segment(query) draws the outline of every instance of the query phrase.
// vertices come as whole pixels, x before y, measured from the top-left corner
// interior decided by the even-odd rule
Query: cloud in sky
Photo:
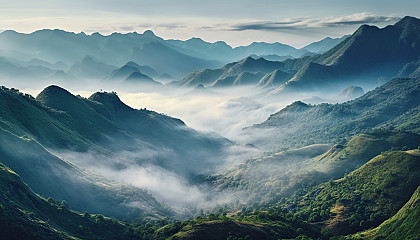
[[[341,27],[345,26],[354,25],[368,24],[387,23],[398,21],[401,17],[391,16],[379,16],[372,13],[364,12],[342,17],[314,18],[303,17],[297,18],[292,18],[286,19],[279,21],[266,21],[243,23],[239,23],[231,25],[228,30],[234,31],[257,30],[273,31],[290,30],[302,30],[306,29],[327,28]]]

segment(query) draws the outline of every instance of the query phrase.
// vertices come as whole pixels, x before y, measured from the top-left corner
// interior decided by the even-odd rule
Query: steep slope
[[[57,153],[67,152],[66,158],[85,167],[94,167],[95,171],[106,169],[117,171],[135,166],[141,167],[150,164],[173,171],[185,177],[197,174],[200,169],[211,169],[221,162],[225,146],[232,143],[218,136],[211,136],[189,129],[182,121],[148,110],[135,110],[123,104],[115,94],[99,93],[92,95],[91,100],[74,96],[67,91],[56,86],[50,86],[40,93],[36,100],[30,96],[21,94],[15,89],[0,88],[0,126],[2,130],[2,161],[6,161],[34,190],[46,196],[52,196],[58,199],[65,199],[78,210],[94,210],[108,215],[131,214],[131,210],[118,211],[118,207],[112,208],[104,207],[111,203],[131,209],[129,202],[137,202],[143,212],[152,212],[160,206],[148,195],[140,190],[127,190],[127,194],[113,194],[117,191],[125,192],[128,188],[123,185],[109,186],[104,180],[95,180],[86,177],[87,175],[53,155],[45,147]],[[79,194],[75,194],[78,188],[95,194],[85,199]],[[46,172],[41,166],[46,165],[51,162],[57,162],[58,167]],[[40,161],[40,167],[31,172],[31,158]],[[58,183],[50,188],[47,183]],[[48,172],[53,175],[43,176]],[[13,142],[17,148],[10,146]],[[100,182],[99,187],[94,183]],[[20,153],[16,155],[18,147]]]
[[[325,143],[338,142],[340,138],[347,137],[365,130],[386,124],[390,126],[398,127],[402,122],[392,121],[407,113],[406,118],[418,114],[413,109],[419,107],[418,97],[420,90],[420,78],[416,79],[395,79],[390,81],[382,86],[377,88],[354,100],[340,104],[330,104],[310,105],[300,102],[296,102],[290,105],[276,113],[271,115],[265,122],[253,126],[244,130],[246,134],[252,134],[252,131],[258,131],[269,130],[263,138],[256,138],[251,142],[257,145],[269,149],[292,146],[302,146],[315,143]],[[417,118],[412,118],[413,122]],[[409,124],[416,124],[415,122]]]
[[[347,237],[347,239],[378,239],[378,238],[387,240],[388,239],[398,240],[409,239],[417,239],[420,235],[420,223],[418,220],[420,216],[420,207],[419,203],[420,199],[420,188],[419,186],[408,202],[392,217],[384,222],[377,228],[360,233]]]
[[[374,157],[386,151],[393,149],[412,148],[416,148],[420,139],[420,135],[413,134],[395,131],[376,130],[369,133],[356,136],[346,143],[337,144],[333,146],[325,144],[318,144],[265,155],[259,158],[248,160],[218,175],[215,175],[213,183],[220,189],[243,192],[242,200],[248,204],[256,204],[265,206],[276,203],[283,197],[289,197],[295,193],[315,186],[331,179],[336,179],[341,177],[345,174],[358,168]]]
[[[267,88],[275,88],[283,84],[289,80],[289,79],[294,75],[280,70],[276,70],[272,72],[268,74],[267,74],[258,82],[258,86],[260,87]]]
[[[66,200],[74,209],[96,213],[101,213],[108,216],[112,216],[120,218],[127,217],[133,218],[151,216],[158,216],[162,213],[167,213],[161,205],[149,194],[146,191],[107,180],[101,176],[81,170],[72,164],[54,155],[43,147],[36,141],[28,136],[19,137],[1,128],[0,133],[0,162],[9,166],[22,177],[25,182],[29,183],[32,188],[46,198],[51,197],[60,200]],[[134,202],[142,204],[129,206]]]
[[[420,156],[416,154],[411,154],[406,152],[396,151],[382,154],[374,158],[364,165],[341,179],[324,184],[312,192],[305,195],[301,201],[297,203],[297,207],[294,211],[303,218],[307,218],[313,222],[322,222],[325,228],[334,234],[343,235],[349,234],[377,226],[398,212],[409,199],[420,184]]]
[[[48,201],[35,194],[20,178],[17,174],[7,167],[0,163],[0,187],[2,195],[0,203],[0,224],[3,226],[0,230],[0,237],[3,239],[74,239],[77,237],[83,239],[113,239],[122,237],[125,239],[139,239],[133,234],[128,234],[131,229],[125,225],[112,219],[106,218],[101,215],[91,215],[87,213],[83,214],[70,210],[66,202],[59,203],[49,197]]]
[[[417,59],[420,55],[420,20],[412,17],[405,17],[394,25],[388,26],[382,29],[372,26],[363,25],[352,35],[330,50],[323,54],[311,57],[301,69],[297,72],[295,76],[284,85],[272,92],[274,94],[289,90],[302,90],[311,91],[319,89],[342,87],[349,84],[363,84],[362,86],[372,87],[377,85],[378,78],[389,79],[397,76],[399,71],[404,65]]]

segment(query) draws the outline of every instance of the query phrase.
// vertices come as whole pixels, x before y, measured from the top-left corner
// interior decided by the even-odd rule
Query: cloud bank
[[[355,25],[367,24],[390,23],[397,21],[401,19],[400,17],[392,16],[380,16],[372,13],[366,12],[356,13],[352,15],[341,17],[315,18],[304,17],[294,18],[285,19],[280,21],[264,21],[256,22],[240,23],[231,25],[228,29],[232,31],[259,30],[270,31],[293,30],[315,29],[318,28],[331,28]]]

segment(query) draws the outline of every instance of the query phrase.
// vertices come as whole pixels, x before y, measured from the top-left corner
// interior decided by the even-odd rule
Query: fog
[[[144,108],[178,118],[185,122],[188,126],[205,134],[219,134],[233,141],[234,144],[224,149],[221,159],[211,159],[215,156],[201,154],[200,149],[196,149],[203,161],[203,166],[206,161],[213,160],[215,164],[213,169],[205,169],[192,173],[199,180],[192,180],[189,174],[161,164],[157,159],[166,159],[179,162],[181,167],[189,168],[192,162],[196,162],[196,159],[181,159],[169,149],[150,149],[144,148],[131,152],[114,152],[110,154],[99,154],[95,152],[83,153],[60,149],[51,149],[55,154],[79,166],[90,170],[109,178],[147,190],[159,201],[167,204],[181,213],[190,208],[201,209],[210,209],[219,204],[231,203],[239,199],[245,199],[241,191],[231,189],[221,192],[217,190],[207,182],[200,179],[200,172],[205,175],[226,172],[233,167],[247,160],[261,156],[265,150],[257,146],[252,145],[253,140],[264,138],[269,134],[270,130],[253,131],[243,135],[242,129],[264,121],[272,114],[278,111],[295,100],[312,97],[311,95],[285,96],[274,98],[265,98],[262,89],[252,88],[209,89],[204,93],[196,94],[193,90],[186,88],[165,88],[161,91],[135,92],[137,90],[127,91],[117,91],[118,95],[123,102],[136,109]],[[72,94],[88,97],[97,90],[88,87],[86,88],[67,88]],[[23,89],[21,91],[36,96],[42,89]],[[102,90],[113,91],[106,88]]]

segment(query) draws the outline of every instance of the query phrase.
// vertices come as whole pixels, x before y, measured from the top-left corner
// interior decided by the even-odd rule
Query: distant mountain
[[[263,58],[270,61],[283,61],[287,59],[290,59],[295,58],[289,55],[284,56],[280,56],[275,54],[263,55],[259,55],[253,54],[248,57],[251,57],[255,59],[262,58]]]
[[[26,62],[24,66],[40,66],[49,68],[53,70],[65,70],[69,67],[67,65],[62,62],[57,62],[54,64],[50,63],[46,61],[35,58],[32,59]]]
[[[323,53],[329,50],[344,40],[350,36],[351,35],[346,35],[340,38],[334,38],[327,37],[319,41],[315,42],[312,43],[300,49],[308,50],[307,51],[315,53]]]
[[[202,69],[208,67],[217,67],[221,64],[216,61],[212,61],[201,59],[180,53],[162,43],[158,42],[151,42],[144,45],[140,48],[134,48],[129,55],[129,58],[137,63],[147,65],[151,67],[157,71],[162,73],[166,72],[170,74],[175,77],[182,77],[186,73],[191,71],[195,69]]]
[[[310,52],[304,49],[297,49],[288,45],[276,42],[276,43],[253,42],[253,43],[247,46],[242,46],[234,48],[234,53],[237,57],[239,59],[245,58],[253,54],[258,55],[272,55],[285,56],[300,57],[305,54]]]
[[[136,84],[153,86],[158,86],[162,85],[161,83],[154,80],[150,77],[146,75],[139,72],[134,72],[128,76],[124,81],[124,83],[132,85],[138,85]]]
[[[287,91],[308,91],[332,89],[350,84],[355,84],[370,88],[379,84],[378,79],[388,79],[396,77],[405,64],[409,63],[418,59],[420,55],[420,20],[412,17],[405,17],[394,25],[386,27],[382,29],[372,26],[363,25],[356,32],[333,48],[325,53],[304,59],[300,60],[291,60],[289,63],[301,65],[297,73],[288,82],[272,92],[272,94]]]
[[[228,56],[233,53],[233,48],[224,42],[220,41],[213,43],[206,42],[199,38],[192,38],[186,41],[176,40],[167,40],[167,43],[169,43],[169,46],[176,46],[175,50],[181,51],[186,54],[194,57],[208,59],[216,60],[224,62],[234,60],[235,57]]]
[[[74,81],[73,82],[78,79],[65,73],[65,72],[61,70],[58,70],[49,76],[48,75],[48,79],[59,80],[65,81],[68,82]]]
[[[385,125],[389,126],[393,126],[402,130],[409,129],[414,132],[419,132],[415,109],[419,108],[419,103],[417,100],[420,89],[420,78],[414,79],[394,79],[383,85],[354,100],[340,104],[330,104],[310,105],[300,102],[296,102],[273,114],[264,122],[253,126],[245,130],[245,134],[250,134],[254,131],[258,131],[271,130],[262,138],[256,137],[252,143],[260,147],[264,147],[268,149],[275,149],[287,146],[302,146],[315,143],[324,143],[337,142],[341,139],[360,132],[366,129],[377,127]],[[405,120],[398,122],[392,121],[404,115]],[[407,121],[407,119],[411,119],[409,124],[402,126],[401,123]],[[415,128],[409,128],[410,125]]]
[[[363,88],[356,86],[351,85],[346,88],[337,96],[335,98],[339,100],[344,101],[351,100],[361,96],[365,94],[364,93]]]
[[[136,68],[141,72],[153,78],[157,77],[159,76],[158,72],[157,72],[152,68],[148,66],[144,65],[140,65],[132,61],[125,63],[126,67],[127,66],[135,67]]]
[[[240,85],[240,77],[251,77],[249,79],[244,81],[248,84],[252,84],[256,85],[264,75],[278,69],[284,69],[284,63],[280,62],[268,61],[262,58],[256,59],[248,57],[240,61],[227,64],[219,69],[207,69],[199,71],[195,71],[188,74],[181,80],[171,83],[171,85],[182,86],[194,86],[198,84],[202,84],[205,86],[234,86],[235,81]],[[236,80],[239,76],[238,82]]]
[[[206,87],[201,84],[199,84],[196,86],[190,91],[182,95],[183,96],[213,96],[218,95],[220,94],[214,91],[213,91]]]
[[[206,42],[199,38],[193,38],[185,41],[177,40],[165,40],[155,35],[152,31],[148,30],[141,34],[135,32],[126,34],[116,33],[106,36],[96,33],[91,34],[67,32],[59,29],[51,30],[45,29],[28,34],[23,34],[10,30],[0,33],[0,54],[7,57],[13,57],[32,65],[38,65],[50,68],[54,70],[64,70],[86,56],[90,56],[98,61],[108,65],[121,66],[131,61],[153,68],[158,74],[137,67],[141,72],[152,77],[156,77],[160,74],[167,73],[175,77],[180,78],[193,70],[218,67],[229,62],[240,60],[251,55],[263,57],[269,60],[283,60],[287,58],[304,56],[312,53],[303,49],[299,49],[280,43],[273,43],[255,42],[247,46],[242,46],[233,48],[224,42],[220,41],[213,43]],[[157,59],[163,60],[162,64],[158,63]],[[167,55],[169,59],[165,59]]]
[[[139,70],[135,65],[131,64],[132,65],[127,64],[119,68],[114,70],[108,78],[109,80],[114,81],[118,81],[126,79],[129,76],[133,73],[138,72],[139,72]]]
[[[82,60],[77,62],[70,67],[68,71],[69,74],[82,79],[102,79],[109,75],[110,73],[116,69],[116,67],[111,65],[106,64],[102,62],[98,61],[94,59],[90,56],[85,56]]]

